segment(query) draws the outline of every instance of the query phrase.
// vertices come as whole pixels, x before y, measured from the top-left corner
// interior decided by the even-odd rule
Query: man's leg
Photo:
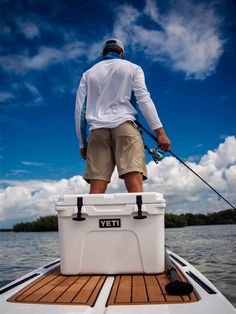
[[[147,179],[145,156],[143,140],[139,131],[132,122],[127,122],[120,125],[119,127],[112,129],[112,137],[114,148],[114,153],[116,161],[119,177],[123,179],[128,192],[143,192],[143,180]]]
[[[112,150],[112,146],[110,133],[110,129],[103,128],[97,129],[91,131],[89,136],[88,143],[86,159],[86,168],[84,178],[90,185],[90,194],[98,194],[105,193],[107,186],[110,181],[115,166],[115,162]]]
[[[88,193],[93,194],[100,194],[105,193],[108,183],[107,181],[99,180],[92,179],[94,180],[90,180],[90,192]]]
[[[132,172],[124,174],[123,179],[124,177],[125,185],[126,187],[128,192],[143,192],[143,174],[138,172]]]

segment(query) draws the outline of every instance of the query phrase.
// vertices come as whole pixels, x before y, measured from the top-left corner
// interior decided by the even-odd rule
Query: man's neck
[[[103,58],[106,60],[111,59],[121,59],[121,57],[119,53],[115,52],[111,52],[107,53]]]

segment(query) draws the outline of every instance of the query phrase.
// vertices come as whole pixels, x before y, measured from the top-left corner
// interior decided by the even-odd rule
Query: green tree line
[[[236,224],[236,211],[232,209],[228,209],[223,211],[211,213],[205,214],[207,215],[201,214],[193,214],[189,213],[176,215],[177,214],[167,213],[165,215],[165,227],[168,228],[180,227],[200,225],[228,224]],[[58,231],[58,221],[56,215],[47,216],[41,217],[34,221],[30,222],[25,222],[18,223],[13,226],[13,231],[17,232],[21,231],[22,232]]]
[[[229,210],[224,210],[219,212],[215,212],[206,214],[193,214],[189,213],[176,215],[174,214],[166,214],[165,217],[165,227],[167,228],[178,227],[190,226],[201,225],[207,225],[228,224],[236,224],[236,211],[233,209],[227,209]]]
[[[58,231],[58,220],[56,215],[53,215],[49,216],[40,217],[36,220],[31,222],[24,222],[18,223],[13,226],[13,231],[17,232],[21,231],[26,232],[32,232],[51,231]]]

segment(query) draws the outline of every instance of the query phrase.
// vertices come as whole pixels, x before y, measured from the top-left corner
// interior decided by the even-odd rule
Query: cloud
[[[160,191],[165,195],[169,201],[169,208],[176,211],[188,211],[192,210],[196,211],[208,211],[216,209],[221,209],[229,207],[226,203],[217,201],[216,195],[199,179],[194,175],[185,167],[172,157],[166,157],[157,167],[153,162],[149,164],[149,175],[152,178],[150,184],[148,182],[148,190],[153,190]],[[202,157],[198,163],[190,162],[186,163],[190,167],[203,178],[212,186],[221,193],[233,203],[236,204],[235,191],[235,180],[236,155],[231,152],[236,151],[236,138],[233,136],[229,136],[215,151],[209,151]]]
[[[155,2],[156,1],[150,0],[146,0],[145,8],[144,9],[144,13],[151,18],[154,22],[159,23],[160,21],[160,14]]]
[[[33,83],[29,82],[29,78],[27,81],[20,80],[18,83],[14,83],[9,86],[8,89],[10,91],[0,93],[0,103],[4,108],[6,112],[8,112],[18,107],[18,106],[29,107],[36,106],[34,107],[40,106],[44,104],[44,98],[39,90]],[[11,120],[11,116],[10,116],[6,119]]]
[[[158,62],[164,64],[173,70],[184,73],[186,78],[203,79],[213,74],[220,58],[224,51],[224,41],[221,35],[221,19],[215,13],[213,4],[196,3],[187,0],[167,1],[165,11],[160,10],[155,0],[146,0],[144,10],[139,10],[130,4],[117,4],[114,12],[115,16],[112,34],[122,39],[133,54],[140,53],[151,63]],[[2,51],[0,58],[0,66],[5,72],[21,75],[31,71],[39,71],[44,70],[53,65],[71,62],[74,66],[81,58],[89,63],[96,60],[100,54],[102,39],[107,38],[109,34],[102,34],[101,41],[96,39],[92,42],[86,42],[77,38],[81,38],[72,27],[64,27],[59,24],[49,22],[42,16],[32,13],[24,19],[12,13],[10,26],[2,24],[4,27],[1,32],[5,40],[16,41],[20,42],[19,34],[23,35],[26,41],[23,48],[19,45],[18,52]],[[48,37],[52,39],[51,45],[46,44]],[[34,41],[34,49],[32,49],[32,40],[36,38],[41,40]]]
[[[225,140],[225,142],[220,144],[217,150],[213,151],[209,151],[206,155],[201,158],[200,164],[204,167],[209,167],[213,164],[216,170],[220,170],[221,169],[226,165],[230,166],[236,163],[236,153],[235,155],[236,148],[235,137],[233,136],[228,136]]]
[[[38,25],[33,22],[30,21],[26,21],[21,18],[20,17],[17,21],[18,31],[19,31],[28,39],[32,39],[36,37],[39,37],[40,33]]]
[[[41,167],[44,167],[48,165],[48,164],[41,162],[37,162],[25,161],[21,161],[21,164],[25,166]]]
[[[0,103],[3,103],[14,99],[15,98],[13,94],[6,92],[1,92],[0,95]]]
[[[25,82],[24,85],[29,92],[30,92],[31,96],[30,102],[25,104],[26,107],[36,106],[40,106],[44,104],[44,100],[42,96],[42,95],[36,86],[30,83]]]
[[[36,181],[32,180],[26,181],[5,181],[0,183],[3,185],[9,185],[0,191],[0,203],[2,204],[0,212],[0,221],[13,220],[18,219],[20,220],[42,215],[46,215],[55,214],[55,203],[60,195],[67,193],[71,194],[87,192],[87,187],[85,181],[79,175],[68,180],[64,179],[57,181]]]
[[[23,169],[11,169],[9,174],[7,175],[10,176],[20,176],[20,175],[28,173],[30,171]]]
[[[145,191],[153,191],[163,193],[167,203],[167,212],[208,212],[216,210],[221,210],[230,207],[223,201],[219,202],[216,195],[209,188],[173,157],[165,157],[157,166],[152,160],[148,165],[149,180],[145,181],[144,188]],[[31,180],[27,181],[5,180],[0,182],[3,187],[0,191],[0,201],[1,205],[0,214],[0,219],[1,223],[5,223],[14,219],[23,220],[42,215],[55,214],[55,202],[62,194],[79,194],[88,193],[88,186],[81,176],[75,176],[69,179],[62,179],[58,181],[51,181]],[[190,162],[186,163],[233,204],[236,204],[235,190],[236,182],[236,155],[231,153],[236,151],[236,137],[230,136],[213,151],[209,151],[202,157],[198,163]],[[108,192],[113,193],[125,191],[123,181],[118,178],[115,171]],[[32,165],[32,162],[23,162],[27,165]]]
[[[8,72],[12,72],[18,74],[22,74],[30,70],[42,70],[48,67],[49,64],[58,63],[61,58],[61,53],[59,49],[43,47],[41,47],[39,51],[35,54],[31,56],[27,53],[21,54],[14,54],[6,56],[1,56],[0,59],[0,65],[3,69],[4,70]]]
[[[119,6],[114,27],[114,34],[119,37],[131,48],[133,52],[142,52],[146,58],[152,62],[161,62],[168,66],[173,70],[183,72],[187,78],[204,79],[214,73],[219,60],[223,52],[223,48],[224,42],[220,35],[221,19],[216,15],[212,6],[199,3],[197,4],[190,1],[181,1],[173,2],[168,11],[164,13],[160,13],[155,1],[153,0],[146,0],[146,4],[143,11],[139,11],[130,5],[125,4]],[[151,28],[139,23],[144,17],[148,18],[154,23],[155,27]]]
[[[0,23],[1,46],[5,46],[8,48],[0,50],[0,66],[6,73],[12,74],[22,75],[30,71],[35,71],[44,70],[55,64],[64,64],[64,62],[77,60],[81,56],[86,54],[84,47],[85,45],[82,41],[78,41],[78,35],[72,26],[65,26],[59,23],[52,22],[36,11],[32,12],[30,9],[26,16],[23,12],[23,8],[20,4],[18,8],[14,7],[12,9],[12,15],[6,14]],[[18,43],[13,49],[9,43]]]
[[[66,61],[71,61],[76,60],[80,57],[85,54],[84,43],[77,41],[70,43],[63,44],[60,48],[41,46],[36,53],[32,55],[27,51],[23,53],[17,54],[13,54],[2,56],[0,58],[0,65],[5,71],[14,73],[19,74],[23,74],[31,70],[44,70],[53,65],[53,64],[62,63]]]

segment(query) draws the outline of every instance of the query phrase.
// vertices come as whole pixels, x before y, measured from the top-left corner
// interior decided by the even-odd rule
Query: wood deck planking
[[[101,276],[91,276],[90,278],[77,295],[73,300],[72,303],[85,304],[87,303],[92,293],[96,287],[98,283],[101,278]]]
[[[147,303],[148,301],[147,293],[146,288],[145,282],[144,280],[144,276],[140,275],[136,275],[132,276],[133,281],[132,284],[132,302],[135,303]]]
[[[131,300],[131,288],[132,284],[131,279],[131,274],[130,276],[126,275],[122,275],[124,276],[119,276],[120,278],[119,284],[117,288],[118,290],[117,289],[116,301],[119,303],[129,303]]]
[[[56,301],[56,303],[70,304],[83,287],[88,281],[90,278],[90,276],[77,276],[77,280],[69,287],[65,291]]]
[[[113,284],[107,303],[107,305],[118,305],[141,304],[152,304],[175,303],[196,302],[198,297],[193,293],[189,296],[179,296],[169,295],[165,290],[165,285],[170,282],[168,277],[164,272],[163,274],[153,275],[130,275],[132,276],[124,275],[117,275]],[[186,281],[185,277],[182,278]]]
[[[46,274],[34,281],[32,285],[29,285],[27,286],[18,293],[17,293],[15,297],[18,302],[22,301],[23,300],[28,296],[36,291],[40,288],[48,283],[53,280],[60,275],[60,273],[59,266],[57,269],[52,271],[52,272]]]
[[[40,302],[45,303],[55,303],[60,296],[65,293],[65,291],[79,278],[76,276],[72,276],[67,278],[63,281],[61,283],[48,293],[43,296],[40,300]]]
[[[69,304],[94,306],[104,283],[107,277],[106,275],[76,275],[70,276],[60,275],[59,267],[51,272],[42,276],[14,295],[7,301],[14,302],[51,304]],[[169,283],[169,279],[165,273],[161,274],[138,274],[116,275],[107,302],[107,306],[112,305],[153,304],[196,302],[198,297],[193,293],[184,297],[168,295],[165,290],[165,285]],[[179,276],[182,281],[187,281],[184,275],[179,270],[178,272]]]
[[[24,297],[24,302],[30,302],[35,303],[33,302],[38,302],[45,296],[64,281],[66,280],[66,277],[62,276],[58,276],[58,277],[51,281],[46,285],[42,286],[40,289],[36,290],[36,291],[25,298]]]
[[[88,300],[87,305],[94,306],[95,303],[100,292],[103,285],[104,284],[107,277],[105,276],[101,276],[100,280],[99,281],[91,295],[89,299]]]
[[[155,276],[151,275],[145,275],[144,278],[146,286],[149,302],[165,302],[165,299],[162,293],[162,291],[158,282],[158,281]]]

